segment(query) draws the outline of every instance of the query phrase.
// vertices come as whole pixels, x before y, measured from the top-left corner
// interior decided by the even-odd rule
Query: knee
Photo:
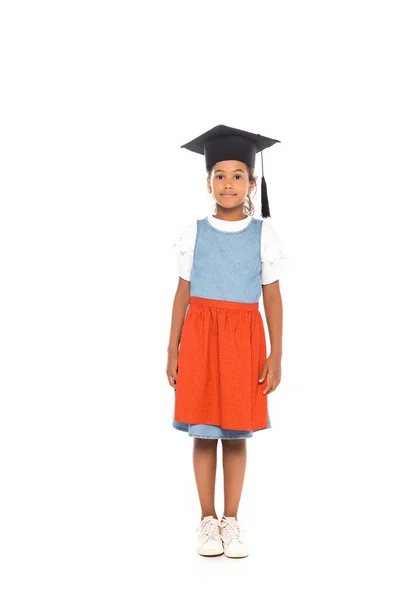
[[[246,439],[224,439],[220,441],[222,441],[222,445],[224,449],[225,450],[229,450],[236,451],[243,450],[246,446]]]
[[[194,438],[194,444],[195,448],[205,450],[211,450],[216,448],[217,447],[218,439],[196,438]]]

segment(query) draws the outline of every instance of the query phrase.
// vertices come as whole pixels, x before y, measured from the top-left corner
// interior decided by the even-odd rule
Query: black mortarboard
[[[180,147],[185,148],[194,152],[205,155],[206,165],[206,169],[212,166],[217,162],[225,160],[237,160],[246,164],[250,167],[254,167],[256,153],[261,151],[262,171],[261,196],[262,216],[265,218],[270,216],[266,184],[264,176],[262,150],[271,146],[275,143],[281,141],[260,135],[223,125],[218,125],[189,142]]]

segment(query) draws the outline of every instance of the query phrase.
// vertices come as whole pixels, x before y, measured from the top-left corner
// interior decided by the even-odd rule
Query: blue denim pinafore
[[[238,231],[224,231],[214,228],[207,217],[197,221],[197,229],[190,283],[190,295],[210,299],[247,303],[258,303],[262,292],[261,275],[261,236],[263,220],[252,218],[247,226]],[[249,438],[253,436],[253,431],[242,431],[235,429],[224,429],[216,425],[184,423],[173,419],[172,424],[174,428],[188,433],[190,437],[217,439],[232,439]],[[268,411],[268,423],[267,428],[272,428]]]

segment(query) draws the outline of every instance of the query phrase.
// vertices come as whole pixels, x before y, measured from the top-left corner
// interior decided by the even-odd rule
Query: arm
[[[265,395],[274,391],[279,384],[281,379],[282,334],[283,314],[282,305],[282,301],[279,284],[279,279],[269,284],[262,285],[263,295],[263,301],[270,339],[271,351],[264,365],[259,381],[261,384],[267,376],[267,386],[263,392]]]
[[[179,276],[178,286],[175,295],[172,312],[170,336],[168,347],[168,356],[166,372],[170,385],[176,389],[176,382],[178,370],[178,349],[182,330],[185,318],[186,309],[189,303],[190,291],[190,282],[180,277]]]
[[[190,282],[179,277],[178,286],[175,294],[172,312],[170,336],[168,347],[168,351],[173,350],[178,350],[180,338],[185,316],[186,309],[189,303],[190,289]]]
[[[271,347],[271,354],[282,355],[282,337],[283,315],[282,300],[280,291],[279,280],[276,280],[275,282],[268,284],[262,286],[264,307],[268,328]]]

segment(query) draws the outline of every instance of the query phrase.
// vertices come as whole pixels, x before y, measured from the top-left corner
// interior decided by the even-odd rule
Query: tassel
[[[266,183],[265,180],[264,176],[262,176],[261,193],[262,216],[264,218],[270,217],[270,213],[268,200]]]
[[[262,211],[261,209],[262,217],[265,218],[270,217],[270,213],[267,193],[267,189],[266,182],[264,177],[263,162],[263,156],[261,151],[262,168],[262,172],[261,193],[261,205]]]

